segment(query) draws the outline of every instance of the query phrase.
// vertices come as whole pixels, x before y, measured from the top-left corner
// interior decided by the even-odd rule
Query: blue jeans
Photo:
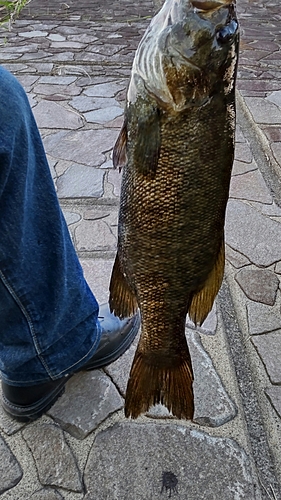
[[[98,304],[86,282],[59,205],[40,136],[24,90],[15,78],[0,66],[0,365],[1,377],[6,383],[17,386],[24,386],[46,382],[57,379],[80,368],[95,352],[100,340],[100,329],[98,321]]]

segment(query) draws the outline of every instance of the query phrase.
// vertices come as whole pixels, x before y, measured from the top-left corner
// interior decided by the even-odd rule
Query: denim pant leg
[[[86,282],[59,205],[40,136],[24,90],[12,75],[0,67],[0,368],[2,379],[11,385],[24,386],[53,380],[75,371],[87,361],[95,351],[100,339],[100,329],[98,321],[98,305]]]

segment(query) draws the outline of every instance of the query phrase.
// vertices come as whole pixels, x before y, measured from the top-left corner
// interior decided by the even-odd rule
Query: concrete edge
[[[241,93],[236,88],[236,94],[237,122],[241,125],[244,136],[250,144],[254,158],[274,199],[275,203],[280,207],[281,199],[281,182],[280,173],[281,167],[274,157],[270,147],[269,142],[259,126],[255,122],[249,109]]]
[[[244,412],[245,419],[253,458],[256,467],[258,478],[261,484],[262,498],[266,500],[270,498],[281,498],[281,489],[277,479],[277,475],[275,469],[274,459],[270,450],[261,411],[258,400],[248,360],[242,332],[237,321],[228,283],[224,279],[219,295],[219,300],[221,313],[225,330],[225,334],[228,341],[230,354],[235,370]]]

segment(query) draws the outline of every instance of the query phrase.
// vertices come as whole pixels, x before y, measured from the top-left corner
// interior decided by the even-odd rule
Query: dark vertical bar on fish
[[[154,18],[140,43],[135,56],[127,97],[124,124],[114,149],[114,165],[123,170],[118,232],[118,248],[110,285],[110,305],[115,314],[123,317],[134,313],[139,306],[142,321],[141,336],[132,366],[126,394],[125,415],[135,418],[154,404],[162,403],[178,418],[193,419],[192,365],[185,337],[185,320],[187,312],[195,324],[201,324],[210,311],[221,284],[224,270],[224,221],[234,154],[235,118],[235,84],[238,55],[239,33],[234,2],[227,0],[167,0]]]

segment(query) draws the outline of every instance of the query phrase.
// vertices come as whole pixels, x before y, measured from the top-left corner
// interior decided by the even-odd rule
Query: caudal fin
[[[141,414],[148,411],[151,406],[160,403],[166,406],[169,411],[175,416],[180,419],[193,419],[194,405],[192,385],[193,379],[191,364],[190,359],[184,359],[177,366],[169,367],[157,366],[149,363],[144,354],[137,351],[135,357],[128,382],[125,401],[125,417],[137,418]]]

